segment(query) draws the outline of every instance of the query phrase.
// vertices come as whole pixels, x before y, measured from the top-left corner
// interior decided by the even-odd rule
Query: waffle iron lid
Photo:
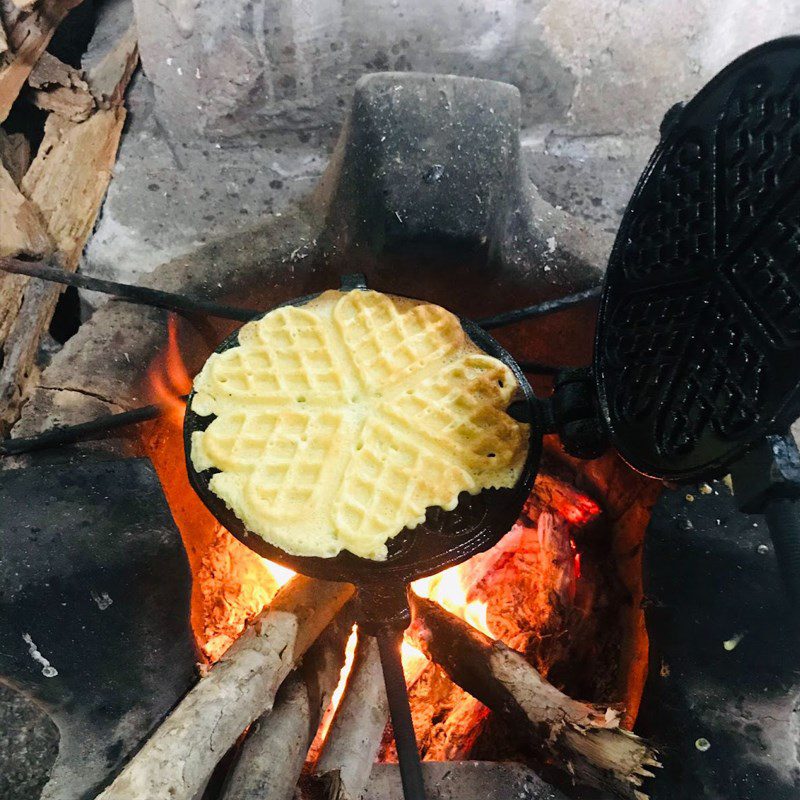
[[[744,54],[709,82],[687,105],[667,116],[660,141],[628,204],[610,257],[599,314],[593,367],[601,410],[616,450],[637,470],[656,477],[683,480],[717,476],[768,433],[783,432],[800,414],[800,36],[773,41]]]

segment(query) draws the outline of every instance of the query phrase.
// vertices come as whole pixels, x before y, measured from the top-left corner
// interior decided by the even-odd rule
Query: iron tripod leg
[[[425,793],[420,758],[412,720],[407,689],[401,659],[401,647],[404,631],[385,627],[375,632],[378,644],[397,751],[404,796],[405,800],[425,800]]]

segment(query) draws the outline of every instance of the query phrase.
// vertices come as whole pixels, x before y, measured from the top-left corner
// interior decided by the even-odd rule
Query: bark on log
[[[45,50],[58,26],[70,10],[80,4],[81,0],[44,0],[33,10],[22,9],[4,0],[3,7],[9,51],[4,57],[6,62],[0,67],[0,122],[5,121],[13,104],[34,67]]]
[[[334,717],[321,753],[315,768],[322,795],[327,800],[358,800],[367,784],[379,749],[388,717],[388,705],[377,643],[374,637],[360,634],[352,669],[343,698]]]
[[[8,134],[0,127],[0,161],[12,178],[16,186],[19,187],[23,177],[31,163],[31,152],[30,143],[23,133]]]
[[[297,576],[278,593],[269,607],[243,634],[200,682],[187,695],[109,787],[98,796],[98,800],[190,800],[211,773],[219,759],[253,720],[272,708],[278,688],[303,655],[353,594],[353,586],[317,581]]]
[[[645,800],[647,796],[641,789],[644,779],[653,776],[650,768],[658,766],[655,751],[643,740],[619,727],[619,715],[615,711],[573,700],[545,681],[537,671],[516,652],[486,636],[432,602],[412,595],[412,640],[446,671],[453,681],[507,720],[511,729],[518,730],[537,751],[546,753],[553,767],[565,771],[577,782],[607,791],[624,800]]]
[[[253,724],[243,745],[238,760],[231,773],[224,795],[224,800],[292,800],[310,746],[325,710],[329,705],[338,683],[344,660],[345,645],[352,627],[352,615],[346,607],[304,657],[302,665],[285,681],[278,692],[274,708],[268,713],[263,715]]]
[[[95,101],[88,84],[81,71],[62,62],[48,52],[44,52],[32,71],[28,79],[28,88],[24,95],[27,99],[40,109],[53,112],[73,122],[80,122],[88,118],[95,107]]]

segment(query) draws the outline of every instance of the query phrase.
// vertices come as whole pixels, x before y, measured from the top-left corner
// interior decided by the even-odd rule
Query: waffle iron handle
[[[425,794],[421,764],[411,713],[401,654],[403,633],[410,623],[411,617],[405,583],[390,582],[358,587],[358,623],[360,628],[377,640],[397,752],[403,790],[405,800],[425,800]]]

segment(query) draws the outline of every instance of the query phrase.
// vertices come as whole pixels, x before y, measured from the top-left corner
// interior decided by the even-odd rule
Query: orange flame
[[[354,624],[346,644],[344,661],[337,686],[332,695],[330,703],[323,716],[315,740],[321,743],[325,741],[334,716],[342,700],[349,676],[352,670],[358,638],[358,626]]]
[[[148,374],[150,390],[156,402],[164,406],[165,416],[170,423],[178,427],[182,426],[185,410],[185,404],[183,397],[191,390],[192,380],[189,375],[180,352],[176,318],[171,313],[168,318],[168,345],[165,351],[159,354],[152,364]]]
[[[469,599],[469,588],[466,578],[468,568],[463,563],[450,568],[434,576],[418,580],[412,584],[412,588],[418,595],[433,600],[452,613],[483,633],[494,638],[487,619],[488,607],[486,603],[482,601]]]

